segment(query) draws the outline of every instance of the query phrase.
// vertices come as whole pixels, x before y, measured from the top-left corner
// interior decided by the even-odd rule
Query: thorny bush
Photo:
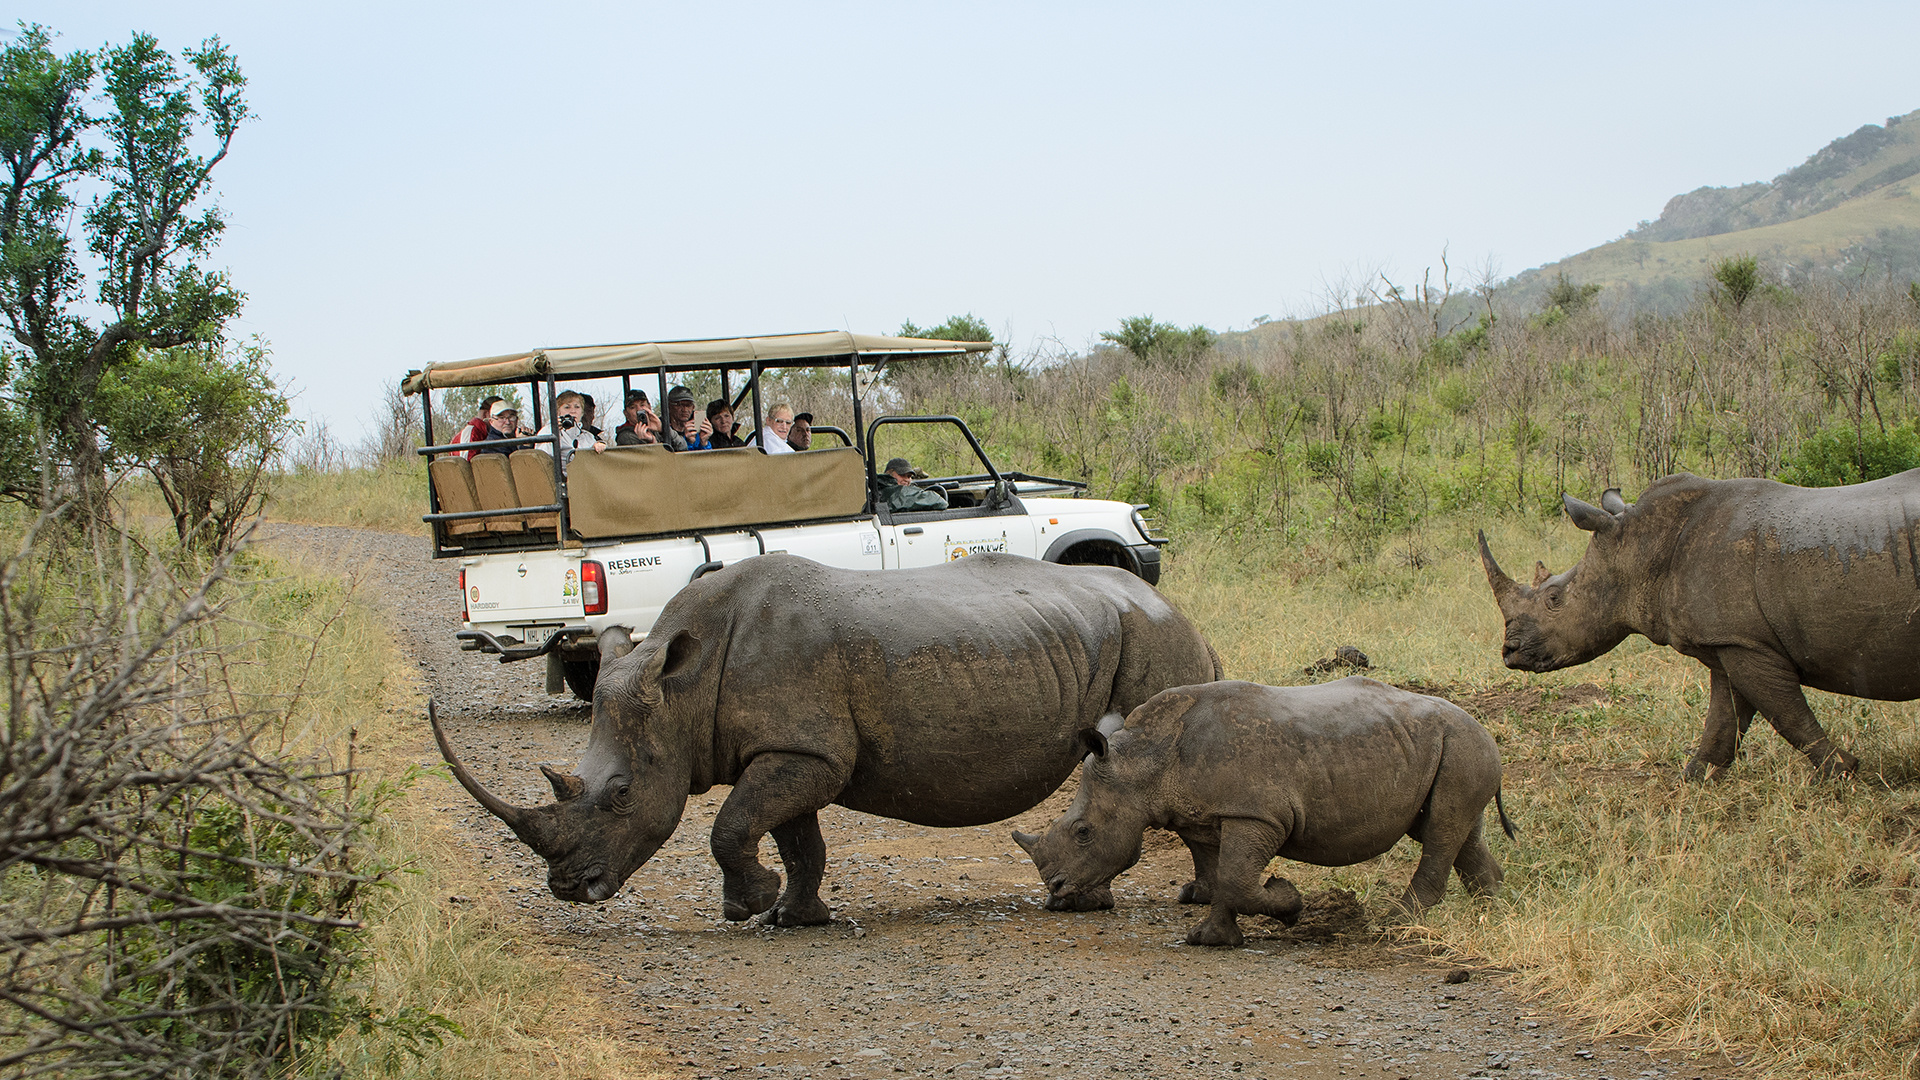
[[[320,746],[293,725],[302,674],[275,670],[271,692],[248,667],[269,628],[247,624],[235,555],[182,569],[124,532],[70,529],[58,505],[8,530],[17,541],[0,566],[0,627],[9,715],[0,737],[0,947],[8,973],[0,992],[0,1074],[16,1077],[245,1077],[304,1073],[319,1067],[327,1039],[347,1024],[395,1026],[416,1044],[437,1040],[447,1023],[431,1015],[382,1015],[360,997],[353,977],[362,955],[359,915],[373,887],[387,875],[367,835],[374,813],[393,789],[355,783],[352,746]]]

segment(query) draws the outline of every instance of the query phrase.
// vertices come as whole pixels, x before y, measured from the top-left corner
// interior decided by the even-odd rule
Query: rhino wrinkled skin
[[[1685,771],[1690,778],[1716,774],[1728,767],[1757,710],[1823,774],[1853,774],[1858,760],[1832,742],[1808,706],[1802,686],[1860,698],[1906,702],[1920,695],[1920,469],[1862,484],[1810,490],[1761,479],[1710,480],[1682,474],[1659,480],[1630,506],[1611,488],[1596,507],[1563,495],[1564,509],[1577,527],[1593,534],[1581,562],[1557,576],[1538,563],[1531,587],[1502,573],[1481,534],[1481,558],[1505,623],[1503,658],[1511,669],[1549,671],[1593,660],[1635,632],[1702,662],[1710,671],[1710,695],[1703,736]]]
[[[529,810],[506,804],[471,779],[436,726],[443,754],[469,792],[548,862],[551,892],[572,902],[606,900],[671,836],[689,795],[732,784],[711,831],[711,852],[723,871],[723,915],[735,921],[766,911],[771,925],[802,925],[828,922],[831,913],[818,894],[826,853],[816,811],[830,804],[928,826],[959,827],[997,822],[1039,804],[1070,775],[1104,714],[1131,709],[1165,687],[1219,677],[1217,659],[1196,629],[1148,584],[1116,568],[1057,565],[1016,556],[982,554],[930,569],[880,572],[833,569],[796,556],[772,554],[745,560],[690,584],[664,608],[651,633],[629,651],[604,643],[588,747],[575,775],[545,771],[558,801]],[[789,880],[759,863],[758,846],[771,831]]]
[[[1139,860],[1145,828],[1175,831],[1194,854],[1197,881],[1179,896],[1183,903],[1212,903],[1210,915],[1189,932],[1189,945],[1237,946],[1243,942],[1237,916],[1260,913],[1292,925],[1304,906],[1298,890],[1283,877],[1265,878],[1273,856],[1325,866],[1346,866],[1381,855],[1406,835],[1422,844],[1422,856],[1400,904],[1412,915],[1441,900],[1453,870],[1474,895],[1496,893],[1504,874],[1483,840],[1484,808],[1499,797],[1502,766],[1494,739],[1469,715],[1451,703],[1356,676],[1318,686],[1279,688],[1235,681],[1169,689],[1140,706],[1084,765],[1075,802],[1041,837],[1015,832],[1049,890],[1049,908],[1081,911],[1111,906],[1110,882]],[[1514,834],[1502,808],[1501,825]]]

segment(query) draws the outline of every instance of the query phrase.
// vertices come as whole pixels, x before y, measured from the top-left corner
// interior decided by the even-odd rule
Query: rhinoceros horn
[[[486,809],[504,822],[520,839],[537,852],[548,850],[542,843],[546,838],[537,818],[523,809],[512,805],[494,795],[478,782],[458,759],[437,720],[435,703],[431,698],[428,703],[429,722],[444,760],[449,764],[456,780]]]
[[[557,800],[564,802],[582,795],[585,791],[585,781],[580,777],[575,775],[561,774],[545,765],[541,765],[540,770],[552,786]]]
[[[1521,586],[1507,575],[1498,565],[1491,552],[1483,531],[1479,531],[1478,536],[1479,548],[1484,570],[1497,602],[1504,612],[1510,601],[1520,599],[1523,595]]]
[[[1030,857],[1033,853],[1035,846],[1042,837],[1016,830],[1012,834],[1012,838]]]

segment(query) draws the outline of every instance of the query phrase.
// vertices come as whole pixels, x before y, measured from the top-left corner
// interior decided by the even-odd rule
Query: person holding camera
[[[645,391],[635,389],[627,392],[625,400],[625,422],[615,430],[615,444],[619,446],[653,445],[660,441],[659,435],[660,425],[657,415],[652,412],[648,396]]]
[[[661,439],[672,451],[713,449],[710,439],[713,429],[707,417],[696,413],[694,396],[686,386],[675,385],[666,394],[666,417]]]
[[[574,391],[565,391],[555,399],[555,417],[563,471],[568,467],[575,450],[590,448],[597,453],[606,450],[605,444],[582,425],[581,418],[585,403],[582,395]],[[544,452],[553,453],[553,444],[540,443],[535,445]],[[549,434],[549,428],[544,426],[535,434],[543,436]]]
[[[712,447],[716,449],[745,447],[747,443],[735,434],[738,426],[734,419],[734,411],[731,405],[725,398],[711,401],[706,408],[706,413],[712,432],[710,439]]]

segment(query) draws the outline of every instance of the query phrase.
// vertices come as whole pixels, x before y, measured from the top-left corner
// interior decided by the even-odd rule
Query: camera
[[[576,418],[569,415],[564,415],[558,418],[558,425],[561,430],[571,430],[576,424]]]

